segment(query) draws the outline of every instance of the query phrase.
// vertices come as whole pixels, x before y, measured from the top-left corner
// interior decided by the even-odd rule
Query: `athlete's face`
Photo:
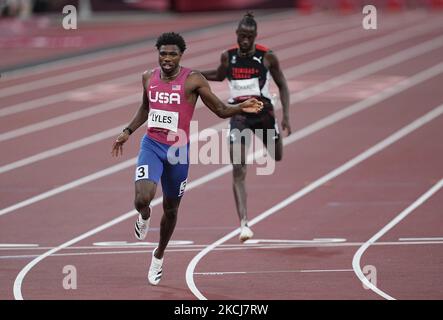
[[[236,32],[237,36],[237,42],[241,53],[246,53],[250,52],[253,48],[256,36],[257,36],[256,30],[253,26],[240,25]]]
[[[162,45],[159,49],[159,64],[162,70],[166,75],[170,75],[174,74],[179,66],[180,61],[182,54],[178,46],[176,45]]]

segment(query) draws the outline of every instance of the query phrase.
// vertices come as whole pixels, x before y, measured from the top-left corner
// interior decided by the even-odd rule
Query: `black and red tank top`
[[[248,98],[255,97],[265,102],[272,103],[271,95],[269,90],[270,78],[271,78],[270,73],[264,62],[264,56],[269,50],[267,47],[257,44],[255,46],[255,53],[251,56],[243,57],[238,55],[238,46],[232,48],[228,50],[228,68],[227,77],[229,82],[230,94],[229,103],[238,103],[248,99]]]

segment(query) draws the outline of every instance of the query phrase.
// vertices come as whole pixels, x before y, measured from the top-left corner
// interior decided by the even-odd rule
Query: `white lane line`
[[[285,143],[290,143],[303,138],[335,123],[365,109],[375,105],[380,102],[405,90],[431,78],[443,72],[443,63],[440,63],[398,83],[378,93],[330,115],[292,134],[287,138]],[[25,200],[0,210],[0,216],[4,215],[13,211],[45,199],[65,191],[127,168],[134,165],[136,161],[136,157],[126,161],[89,175]],[[228,165],[215,171],[208,175],[193,181],[200,184],[200,181],[204,182],[208,179],[211,180],[228,172],[231,170],[231,166]],[[219,130],[225,126],[226,121],[212,128]],[[197,137],[193,135],[191,141]]]
[[[426,33],[434,29],[439,23],[439,21],[417,27],[417,25],[374,40],[368,41],[363,44],[359,44],[322,57],[315,60],[315,64],[308,62],[289,68],[285,70],[285,75],[289,78],[317,70],[322,68],[374,50],[400,42],[406,39]],[[134,95],[98,104],[82,110],[77,111],[12,130],[0,134],[0,142],[16,138],[28,134],[76,120],[117,108],[139,101],[138,95]],[[359,76],[360,71],[365,70],[370,73],[370,69],[381,70],[382,63],[386,58],[369,65],[368,68],[362,67],[347,73],[342,79],[344,82],[336,82],[337,78],[330,79],[328,83],[329,87],[325,86],[314,86],[297,94],[297,98],[306,99],[310,96],[337,86],[363,76]],[[401,51],[396,55],[392,55],[390,60],[384,62],[387,64],[398,61],[398,63],[411,57],[418,54],[432,50],[442,46],[442,36],[413,47]],[[186,61],[186,64],[194,68],[198,65],[202,65],[204,58],[200,57],[196,57]],[[211,55],[205,55],[207,61]],[[293,48],[298,47],[297,43]]]
[[[284,140],[285,146],[323,128],[336,122],[336,119],[343,119],[353,114],[377,103],[397,93],[437,74],[435,70],[443,67],[443,62],[441,64],[426,70],[413,77],[407,79],[392,87],[390,87],[379,93],[334,114],[326,117],[315,123],[305,128],[294,133]],[[16,278],[14,285],[14,297],[19,300],[23,299],[21,291],[22,282],[26,274],[37,264],[43,259],[60,250],[78,242],[90,236],[102,231],[131,217],[137,213],[136,210],[132,210],[114,219],[71,240],[62,244],[56,248],[50,250],[33,260],[22,269]],[[188,190],[214,179],[232,170],[231,165],[228,165],[194,181],[189,184]],[[163,199],[157,198],[152,201],[151,206],[157,206]],[[256,154],[263,155],[263,150],[258,150]],[[234,235],[239,232],[238,228],[234,233]],[[131,158],[132,161],[130,165],[136,160]],[[188,280],[188,269],[187,271],[187,282]],[[193,285],[193,278],[191,280]]]
[[[346,239],[342,238],[316,238],[318,239],[306,240],[290,240],[268,239],[250,239],[245,241],[244,243],[247,244],[268,243],[284,243],[305,244],[316,244],[329,243],[333,243],[346,242]]]
[[[249,244],[243,243],[241,247],[253,247],[280,248],[278,247],[287,248],[317,248],[350,247],[357,246],[359,247],[365,243],[362,242],[339,242],[335,243],[281,243],[259,244]],[[387,246],[410,245],[415,245],[419,246],[426,245],[439,245],[443,244],[443,240],[441,241],[404,241],[392,242],[394,241],[378,242],[371,245],[376,246]],[[125,249],[133,248],[134,246],[125,246],[71,246],[62,249],[71,251],[82,250],[94,250]],[[15,248],[0,247],[0,251],[37,251],[50,250],[57,247],[49,247],[37,246],[35,247],[13,247]],[[192,245],[173,245],[172,248],[204,248],[210,244],[194,244]],[[240,247],[236,244],[223,244],[216,248]],[[150,248],[155,248],[157,244],[136,246],[135,247]]]
[[[354,271],[359,279],[363,282],[363,284],[379,295],[386,299],[391,300],[395,300],[395,298],[386,293],[372,284],[364,275],[361,269],[360,264],[361,258],[365,251],[373,244],[385,234],[400,222],[404,219],[413,211],[421,205],[433,195],[440,190],[443,186],[443,178],[438,182],[431,188],[425,193],[399,214],[372,237],[361,246],[354,255],[352,263]]]
[[[8,249],[15,248],[26,248],[30,247],[34,248],[40,246],[37,244],[16,244],[4,243],[0,243],[0,248],[10,248]]]
[[[362,162],[388,147],[405,136],[418,129],[429,122],[438,117],[443,113],[443,104],[409,124],[352,159],[293,194],[251,220],[249,224],[252,226],[268,217],[313,191],[325,183],[346,172]],[[198,289],[195,284],[193,276],[195,268],[199,261],[216,247],[234,237],[240,233],[240,228],[238,228],[211,244],[194,257],[189,264],[186,271],[186,281],[189,288],[196,297],[201,300],[206,300],[206,298]],[[361,275],[366,280],[362,272]]]
[[[399,238],[399,241],[443,241],[443,237],[429,237],[425,238],[421,237],[423,238]]]
[[[52,86],[102,75],[138,66],[145,66],[157,60],[156,50],[153,45],[150,50],[129,58],[121,59],[117,62],[114,61],[94,66],[89,68],[53,76],[28,82],[25,86],[22,84],[14,85],[0,90],[0,98],[6,97]],[[233,34],[229,33],[224,33],[215,37],[211,37],[203,41],[195,43],[190,42],[190,47],[196,52],[202,51],[209,48],[213,51],[221,51],[227,44],[232,42],[232,38]],[[285,25],[285,29],[281,30],[282,36],[278,40],[288,40],[287,33],[294,31],[294,27],[298,29],[298,24]],[[263,33],[263,39],[270,38],[277,38],[270,28],[273,26],[271,22],[268,29],[265,25]],[[286,34],[286,38],[282,35]],[[212,46],[207,44],[212,43]]]
[[[364,243],[362,242],[348,243],[336,243],[314,244],[281,244],[251,245],[237,245],[231,244],[221,245],[214,249],[214,251],[235,250],[264,249],[272,249],[311,248],[319,248],[324,249],[342,247],[359,247]],[[148,246],[141,246],[140,250],[133,250],[135,247],[89,247],[85,246],[67,247],[63,249],[64,251],[93,250],[88,252],[81,252],[57,254],[57,253],[51,255],[51,257],[62,256],[79,256],[103,254],[132,254],[137,253],[146,254],[146,249],[153,249],[158,245],[152,245]],[[378,242],[372,245],[378,246],[416,245],[420,246],[427,245],[443,245],[443,241],[421,241],[419,242]],[[203,244],[201,245],[196,245],[176,246],[168,247],[168,253],[177,252],[198,252],[209,244]],[[1,251],[21,250],[32,251],[53,249],[56,247],[34,247],[24,248],[18,247],[16,248],[0,248]],[[41,254],[34,254],[32,255],[10,255],[6,256],[0,255],[0,259],[9,259],[34,258],[38,257]],[[112,249],[113,250],[120,249],[120,251],[108,251]]]
[[[370,64],[333,78],[313,86],[307,88],[299,92],[290,95],[291,105],[305,100],[320,93],[325,92],[333,88],[363,77],[370,74],[415,57],[426,52],[431,51],[443,45],[443,37],[428,41],[397,53]],[[97,135],[104,139],[108,138],[115,134],[108,130],[96,135],[82,139],[82,143],[78,143],[74,142],[64,146],[48,150],[39,154],[10,163],[0,167],[0,174],[47,158],[56,155],[99,141]],[[65,149],[65,151],[60,151]]]
[[[285,273],[312,273],[335,272],[349,272],[354,270],[352,269],[325,269],[319,270],[313,269],[311,270],[279,270],[257,271],[222,271],[206,272],[194,273],[195,275],[216,276],[224,275],[247,274],[262,274]]]

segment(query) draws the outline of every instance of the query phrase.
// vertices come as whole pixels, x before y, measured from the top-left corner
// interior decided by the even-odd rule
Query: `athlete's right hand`
[[[251,98],[239,104],[242,109],[242,111],[249,113],[256,113],[260,112],[263,108],[263,102],[260,101],[255,98]]]
[[[120,154],[121,156],[123,153],[123,145],[129,138],[129,134],[125,131],[121,133],[120,133],[116,140],[114,141],[111,152],[112,156],[116,157]]]

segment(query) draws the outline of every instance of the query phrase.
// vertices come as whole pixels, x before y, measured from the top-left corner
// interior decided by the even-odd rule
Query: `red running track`
[[[443,148],[438,138],[442,136],[443,120],[441,115],[443,70],[443,25],[441,16],[422,11],[412,11],[385,16],[376,32],[362,31],[359,16],[349,16],[340,27],[341,17],[323,14],[303,18],[291,12],[259,17],[260,32],[266,35],[289,33],[280,39],[271,36],[263,41],[273,44],[289,81],[292,101],[290,113],[294,133],[285,139],[284,161],[276,164],[273,175],[256,175],[259,164],[249,166],[247,181],[249,218],[254,222],[255,239],[242,245],[237,239],[238,223],[232,195],[230,166],[225,164],[193,164],[190,170],[189,187],[183,199],[176,230],[165,256],[164,277],[158,287],[148,286],[146,276],[151,252],[158,240],[161,189],[158,193],[147,243],[135,245],[132,231],[135,214],[132,209],[134,159],[143,130],[136,132],[126,147],[123,159],[112,159],[109,153],[112,140],[136,109],[139,99],[139,75],[145,68],[155,66],[155,59],[148,65],[139,64],[113,72],[102,71],[72,82],[63,77],[82,69],[86,76],[92,67],[138,55],[130,52],[96,55],[91,62],[71,60],[66,70],[62,65],[18,74],[0,87],[0,113],[2,158],[0,165],[1,184],[0,195],[0,298],[5,299],[248,299],[384,299],[384,294],[396,299],[442,299],[443,295],[441,275],[443,227],[439,213],[443,199],[439,190],[386,231],[386,226],[442,179]],[[220,38],[188,34],[189,49],[182,63],[198,70],[216,65],[221,50],[234,42],[234,23],[230,29],[222,26],[212,29],[214,33],[220,32]],[[226,128],[226,122],[217,118],[199,104],[194,117],[200,129],[212,127]],[[57,102],[7,114],[1,111],[24,102],[37,105],[39,99],[69,91]],[[65,266],[75,266],[78,278],[76,291],[63,288]],[[25,86],[19,95],[7,91],[31,78],[43,84],[40,90]],[[377,280],[372,289],[365,289],[358,275],[359,269]],[[376,234],[382,235],[361,254],[359,265],[354,264],[358,251]],[[212,83],[213,90],[226,99],[226,83]],[[101,83],[123,76],[135,76],[116,83],[110,89]],[[57,118],[89,109],[92,114],[74,118]],[[414,128],[408,125],[430,113],[429,118]],[[61,75],[59,83],[48,85],[52,77]],[[92,135],[112,129],[92,142]],[[386,143],[393,134],[400,134],[394,142]],[[328,39],[344,31],[335,40],[328,44]],[[193,45],[202,47],[201,51],[192,51]],[[377,152],[370,153],[373,146],[380,146]],[[77,180],[86,176],[91,179],[83,182]],[[100,176],[96,172],[112,168]],[[114,100],[128,98],[118,105]],[[313,48],[304,53],[298,48]],[[144,51],[151,58],[155,52]],[[72,142],[85,142],[74,147]],[[284,27],[276,23],[285,20]]]

